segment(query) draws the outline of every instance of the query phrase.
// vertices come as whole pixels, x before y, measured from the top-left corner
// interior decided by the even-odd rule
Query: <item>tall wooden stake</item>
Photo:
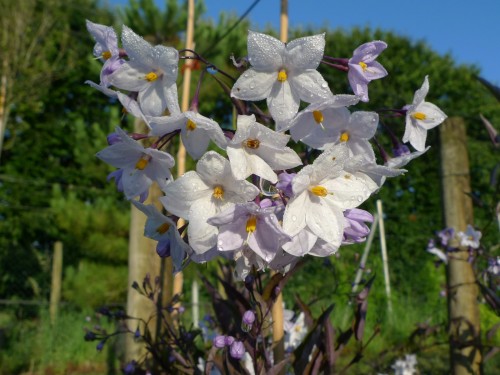
[[[61,296],[62,273],[63,267],[63,245],[61,241],[56,241],[54,245],[54,250],[52,266],[52,278],[51,285],[50,302],[50,306],[49,310],[51,323],[54,324],[56,320]]]
[[[468,260],[469,255],[466,249],[460,247],[458,252],[450,253],[447,270],[449,327],[449,333],[451,373],[456,375],[469,374],[480,374],[482,370],[482,359],[480,337],[480,323],[478,301],[478,288],[472,267]],[[473,211],[472,200],[467,194],[471,192],[469,170],[469,163],[466,144],[466,131],[465,124],[462,118],[454,117],[446,120],[444,124],[440,126],[442,183],[444,207],[446,226],[453,228],[457,231],[465,231],[467,224],[473,224]],[[458,247],[458,242],[455,238],[451,246]]]
[[[146,219],[146,216],[133,205],[131,205],[131,217],[129,235],[128,279],[127,310],[127,315],[148,322],[148,328],[154,338],[158,328],[156,325],[157,308],[151,300],[137,292],[135,289],[131,288],[132,283],[137,282],[140,286],[146,275],[150,275],[151,283],[154,285],[156,277],[161,277],[161,262],[156,252],[156,242],[143,236]],[[126,361],[136,360],[142,357],[146,352],[146,348],[144,344],[135,342],[132,335],[127,335],[126,344]],[[146,204],[156,203],[158,209],[161,210],[161,205],[158,199],[163,195],[157,184],[153,184],[149,190],[149,195]],[[134,126],[134,130],[139,133],[145,133],[144,125],[137,119]],[[145,331],[144,325],[140,324],[139,327],[142,335]],[[138,326],[133,326],[129,324],[129,328],[134,331]],[[165,282],[171,287],[172,283],[167,281]],[[162,287],[166,284],[161,282]],[[136,322],[134,319],[129,322]]]
[[[187,59],[184,66],[184,73],[182,93],[181,109],[183,112],[189,110],[191,75],[192,71],[191,67],[192,61]],[[188,0],[188,14],[186,34],[186,49],[194,49],[194,31],[195,9],[195,0]],[[182,176],[186,170],[186,150],[181,140],[179,142],[179,149],[177,155],[177,175]],[[178,272],[174,277],[173,290],[173,295],[179,294],[182,292],[183,284],[183,276],[182,272]],[[179,228],[184,222],[181,218],[178,223]]]
[[[281,291],[277,296],[272,308],[273,332],[273,342],[274,348],[273,352],[274,356],[274,363],[276,364],[280,362],[284,359],[284,318],[283,297]],[[288,37],[288,0],[281,0],[280,19],[280,40],[286,44]],[[285,374],[284,369],[278,373],[281,374]]]

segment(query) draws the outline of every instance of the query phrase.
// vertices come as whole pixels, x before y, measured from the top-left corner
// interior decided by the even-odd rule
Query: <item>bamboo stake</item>
[[[478,289],[472,265],[468,261],[469,255],[467,249],[459,247],[458,241],[455,237],[450,245],[460,249],[450,255],[447,268],[449,332],[451,371],[454,375],[471,374],[481,374],[482,359],[480,336],[480,322],[478,302]],[[469,165],[466,143],[466,132],[465,123],[461,117],[448,118],[440,128],[442,183],[445,219],[447,227],[453,228],[457,231],[465,231],[467,224],[473,224],[473,209],[472,200],[468,194],[471,190],[470,184]]]
[[[382,256],[384,277],[385,283],[385,287],[387,299],[387,304],[389,315],[392,318],[392,309],[391,292],[389,271],[386,241],[385,234],[385,229],[383,217],[382,201],[378,199],[376,203],[377,207],[377,212],[379,225],[379,229],[381,249]]]
[[[280,362],[284,359],[284,317],[283,296],[280,290],[273,304],[271,313],[272,313],[273,328],[274,362],[276,364]],[[288,37],[288,0],[281,0],[280,19],[280,40],[286,44]],[[284,370],[279,372],[280,375],[285,373]]]
[[[192,69],[191,70],[192,60],[186,59],[184,67],[184,73],[182,93],[181,111],[184,112],[188,110],[189,106],[191,77]],[[195,9],[195,0],[188,0],[188,13],[186,35],[186,49],[194,50],[194,31]],[[177,155],[177,173],[178,177],[183,175],[186,170],[186,150],[180,139],[179,142],[179,149]],[[178,272],[174,277],[173,284],[173,295],[181,294],[183,286],[183,276],[182,272]],[[184,220],[180,219],[178,222],[178,227],[184,226]],[[174,307],[179,307],[178,302]]]
[[[52,266],[52,279],[51,283],[50,304],[50,308],[49,308],[51,324],[54,324],[56,321],[58,310],[59,305],[61,297],[62,272],[63,268],[63,245],[61,241],[56,241],[54,245],[54,250]]]

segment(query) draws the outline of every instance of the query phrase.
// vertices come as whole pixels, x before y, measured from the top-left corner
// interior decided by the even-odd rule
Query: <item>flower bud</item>
[[[225,345],[228,346],[232,345],[235,340],[234,337],[230,336],[225,336]]]
[[[226,345],[226,336],[222,335],[217,335],[213,340],[213,344],[216,348],[220,349],[225,347]]]
[[[239,341],[235,341],[231,344],[230,349],[230,355],[234,358],[239,360],[239,359],[243,358],[244,354],[245,354],[245,350],[243,342]]]
[[[241,328],[244,332],[248,332],[251,330],[252,326],[255,321],[255,315],[253,311],[251,310],[247,310],[243,315],[242,321]]]

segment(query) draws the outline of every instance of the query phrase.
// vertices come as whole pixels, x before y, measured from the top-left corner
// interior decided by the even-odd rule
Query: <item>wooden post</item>
[[[157,307],[154,302],[147,298],[131,287],[132,283],[137,282],[140,286],[146,275],[150,275],[151,283],[154,285],[156,277],[161,277],[161,261],[156,252],[156,246],[157,242],[144,236],[145,223],[147,218],[144,214],[133,205],[131,205],[131,216],[129,234],[128,280],[127,303],[127,315],[148,322],[148,328],[153,338],[158,330],[156,325]],[[134,341],[133,335],[127,335],[126,342],[126,361],[136,360],[142,357],[146,352],[146,346],[142,343],[138,343]],[[160,211],[162,207],[159,199],[163,194],[156,183],[150,187],[148,198],[144,204],[155,204]],[[134,130],[139,133],[143,133],[146,131],[145,126],[139,119],[135,120]],[[129,328],[134,332],[137,327],[138,321],[134,320],[128,321]],[[139,324],[140,334],[144,334],[145,329],[144,325]],[[170,288],[172,283],[167,280],[164,283],[162,279],[161,287],[167,284]],[[164,276],[168,278],[167,271]],[[160,304],[162,299],[160,295]]]
[[[280,290],[273,304],[271,312],[272,313],[273,329],[273,342],[274,348],[273,352],[274,356],[274,364],[281,362],[284,358],[284,318],[283,297]],[[288,37],[288,0],[281,0],[280,15],[280,40],[286,44]],[[284,369],[279,372],[280,375],[285,373]]]
[[[456,375],[469,374],[481,374],[482,355],[480,349],[480,323],[478,301],[478,288],[472,267],[468,260],[469,255],[467,249],[459,248],[458,252],[450,253],[447,269],[448,297],[449,331],[451,373]],[[446,120],[440,128],[441,148],[441,166],[444,209],[446,226],[452,228],[456,231],[465,231],[467,224],[473,224],[473,211],[472,200],[467,194],[471,192],[469,170],[469,163],[466,144],[466,130],[463,118],[454,117]],[[458,241],[455,237],[451,246],[458,247]]]
[[[61,296],[62,273],[63,267],[63,245],[61,241],[56,241],[54,245],[54,249],[52,265],[52,279],[51,283],[50,304],[49,310],[51,323],[54,324],[56,320]]]

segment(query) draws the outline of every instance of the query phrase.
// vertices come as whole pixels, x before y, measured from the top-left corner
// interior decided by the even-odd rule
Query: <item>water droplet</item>
[[[325,82],[324,81],[321,85],[321,87],[326,89],[328,86],[329,85]]]
[[[219,240],[218,243],[219,246],[222,246],[223,245],[223,241]]]
[[[252,90],[256,87],[254,85],[250,85],[250,89]]]
[[[296,221],[297,219],[297,218],[294,214],[292,217],[292,221]]]
[[[362,202],[363,201],[363,197],[362,196],[358,196],[357,199],[358,202]]]

